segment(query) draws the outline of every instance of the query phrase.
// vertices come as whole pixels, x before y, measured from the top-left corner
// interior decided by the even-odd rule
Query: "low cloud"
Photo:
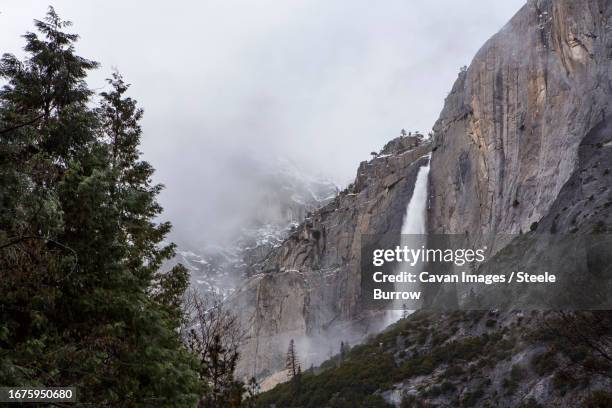
[[[428,131],[434,122],[461,65],[467,65],[479,47],[516,12],[525,0],[504,1],[468,0],[437,2],[414,2],[395,0],[375,3],[366,0],[326,1],[237,1],[229,0],[165,2],[107,0],[103,3],[58,0],[53,3],[60,15],[75,22],[73,29],[82,36],[77,51],[102,63],[102,68],[91,76],[90,85],[101,90],[113,67],[117,67],[133,85],[131,93],[145,108],[143,154],[158,170],[157,179],[168,186],[161,198],[167,217],[176,225],[175,236],[194,236],[201,240],[212,240],[241,222],[249,208],[249,196],[258,188],[245,166],[253,156],[265,161],[281,157],[294,161],[309,173],[322,175],[344,186],[353,178],[358,163],[399,133],[400,129]],[[0,25],[2,29],[2,51],[20,54],[23,40],[18,36],[33,28],[32,19],[44,16],[47,4],[43,1],[7,0],[0,7]]]

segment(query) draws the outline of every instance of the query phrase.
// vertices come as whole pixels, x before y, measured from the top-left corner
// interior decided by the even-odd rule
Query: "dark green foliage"
[[[182,345],[176,329],[181,323],[180,300],[187,284],[187,271],[179,266],[166,275],[158,272],[160,265],[173,254],[173,246],[160,244],[170,229],[170,224],[154,222],[162,209],[155,200],[162,186],[151,184],[152,166],[141,160],[138,150],[141,134],[139,123],[142,114],[135,101],[125,95],[128,87],[117,73],[109,80],[110,90],[101,94],[99,108],[93,108],[93,93],[84,82],[88,72],[98,64],[75,54],[74,44],[78,36],[62,31],[71,24],[61,20],[51,7],[45,20],[35,22],[38,33],[25,34],[27,59],[22,61],[6,53],[0,62],[0,76],[7,82],[0,94],[0,384],[11,385],[77,386],[81,401],[98,405],[161,406],[192,406],[202,389],[198,384],[193,359]]]
[[[426,408],[430,406],[430,405],[424,402],[418,397],[414,395],[408,394],[407,394],[402,397],[402,399],[400,403],[400,408]]]
[[[455,378],[461,376],[464,372],[463,368],[459,365],[457,364],[451,366],[445,371],[444,376],[446,378]]]
[[[386,407],[378,397],[367,398],[383,386],[391,386],[390,375],[395,368],[392,355],[384,352],[376,345],[360,345],[354,347],[348,354],[346,361],[337,368],[332,368],[318,375],[303,372],[298,395],[294,394],[292,382],[282,384],[276,387],[274,391],[262,394],[259,399],[258,406],[267,407],[271,403],[276,403],[278,407],[319,407],[323,406],[344,407]]]
[[[552,373],[556,368],[558,364],[555,359],[555,353],[551,351],[547,351],[536,355],[532,358],[531,363],[533,369],[539,376],[543,376]]]
[[[563,395],[569,390],[579,384],[578,383],[570,371],[561,369],[556,372],[553,377],[553,385],[558,392]]]
[[[583,390],[590,380],[583,374],[602,373],[603,358],[595,359],[582,344],[576,345],[568,336],[560,337],[561,330],[555,325],[541,325],[534,331],[515,326],[503,326],[498,330],[487,332],[479,336],[461,337],[453,341],[447,336],[462,325],[486,327],[487,312],[478,311],[433,315],[420,311],[398,322],[366,343],[353,347],[342,360],[330,360],[322,365],[320,371],[308,371],[302,380],[300,394],[293,395],[289,384],[282,384],[261,395],[258,406],[267,408],[274,404],[277,408],[330,406],[331,400],[338,406],[363,407],[368,396],[379,396],[397,383],[413,380],[417,385],[417,393],[403,396],[400,407],[421,407],[444,403],[458,407],[496,406],[518,399],[524,387],[529,385],[535,371],[541,377],[552,376],[557,395],[579,388]],[[547,350],[536,355],[529,364],[512,366],[501,380],[502,390],[497,390],[497,386],[488,375],[493,367],[502,368],[507,364],[498,364],[517,350],[531,349],[547,345]],[[601,339],[600,331],[608,333],[607,315],[596,314],[587,316],[581,315],[581,334],[593,332],[589,339]],[[568,372],[559,369],[567,360],[577,363],[571,366],[579,369]],[[535,400],[526,400],[519,403],[528,408],[540,407]],[[428,337],[423,347],[416,340],[424,334]],[[424,376],[428,379],[422,382],[417,376]],[[596,327],[585,330],[596,323]]]
[[[612,406],[612,393],[603,390],[594,391],[585,401],[584,407],[589,408],[607,408]]]
[[[461,364],[478,359],[482,354],[491,354],[502,340],[501,332],[475,337],[468,337],[458,341],[451,341],[425,350],[420,354],[416,354],[404,361],[396,361],[394,357],[396,340],[399,335],[405,338],[408,343],[412,343],[419,335],[419,328],[428,321],[422,314],[417,313],[399,322],[367,343],[355,346],[348,352],[341,363],[325,364],[326,369],[318,374],[307,372],[302,378],[300,392],[295,396],[289,383],[280,384],[272,390],[260,395],[258,406],[267,407],[274,403],[278,408],[289,407],[305,407],[338,406],[364,407],[368,396],[378,396],[378,392],[390,389],[394,383],[405,380],[413,376],[430,374],[441,365],[449,364],[447,381],[444,381],[424,392],[433,396],[447,394],[456,389],[449,377],[462,374]],[[409,401],[410,397],[406,397],[405,406],[418,406]],[[469,397],[476,400],[482,396],[482,391]],[[332,401],[341,405],[330,405]]]
[[[452,383],[448,381],[444,381],[440,386],[440,390],[442,394],[445,394],[455,390],[456,388]]]
[[[516,391],[521,380],[526,374],[526,370],[522,367],[517,365],[513,365],[509,374],[507,378],[502,381],[502,385],[506,390],[506,395],[512,395]]]
[[[576,312],[574,313],[558,312],[552,313],[543,326],[529,334],[529,340],[551,343],[550,353],[554,350],[561,356],[570,360],[577,367],[581,370],[573,370],[573,375],[578,380],[580,374],[586,379],[594,375],[602,375],[608,378],[612,370],[611,357],[607,346],[612,338],[612,315],[607,311]],[[556,361],[548,362],[534,359],[534,364],[541,367],[536,369],[550,370],[556,368]],[[551,364],[551,367],[546,368],[546,364]]]
[[[426,374],[430,373],[442,363],[449,364],[458,361],[470,361],[482,353],[491,339],[481,335],[481,337],[468,337],[460,341],[454,341],[433,349],[429,353],[418,356],[408,360],[399,367],[397,371],[397,378],[408,378],[413,376]]]
[[[484,389],[482,386],[473,391],[470,391],[464,394],[461,400],[461,406],[464,407],[470,407],[477,406],[479,400],[483,397],[484,393]]]
[[[444,381],[439,385],[433,385],[428,389],[421,395],[428,397],[432,397],[434,398],[451,392],[455,390],[456,388],[452,383],[448,381]]]
[[[534,398],[531,398],[527,400],[518,405],[517,408],[544,408],[542,405],[537,402]]]

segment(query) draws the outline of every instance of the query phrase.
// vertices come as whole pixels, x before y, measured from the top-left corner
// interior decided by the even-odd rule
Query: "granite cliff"
[[[391,141],[369,161],[360,164],[355,181],[328,204],[308,214],[304,222],[294,228],[288,238],[278,247],[273,249],[264,260],[253,266],[255,273],[230,299],[233,309],[238,311],[247,330],[248,339],[243,347],[238,371],[242,374],[263,377],[283,369],[285,352],[290,339],[295,339],[304,365],[317,364],[337,351],[340,341],[359,341],[368,333],[380,330],[381,320],[376,321],[359,307],[360,297],[360,267],[361,235],[366,234],[385,234],[399,238],[402,221],[420,167],[427,163],[430,144],[419,137],[401,137]]]
[[[455,233],[477,235],[524,232],[553,212],[553,207],[565,207],[569,201],[581,201],[593,194],[598,197],[589,204],[590,208],[602,207],[610,193],[611,175],[605,171],[609,164],[611,148],[609,144],[608,118],[612,81],[611,59],[612,47],[612,5],[607,1],[540,0],[529,2],[493,37],[478,52],[468,69],[460,73],[434,129],[435,134],[430,177],[431,208],[428,219],[431,233]],[[560,217],[571,220],[573,210],[569,209]],[[570,228],[562,218],[557,218],[559,227]],[[579,222],[593,211],[587,211],[575,220]]]
[[[596,1],[541,1],[528,2],[506,25],[481,48],[468,68],[460,73],[434,127],[434,144],[431,163],[430,185],[429,234],[462,234],[475,246],[487,245],[492,255],[519,234],[608,233],[612,222],[609,206],[612,199],[612,147],[608,112],[612,97],[611,56],[612,52],[611,3]],[[461,287],[457,296],[459,304],[465,300],[469,287]],[[449,296],[438,293],[432,303]]]

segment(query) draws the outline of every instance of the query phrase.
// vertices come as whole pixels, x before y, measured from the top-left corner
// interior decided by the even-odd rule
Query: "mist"
[[[232,0],[167,2],[110,0],[96,3],[72,0],[52,2],[59,15],[74,22],[72,30],[82,36],[77,49],[82,56],[99,61],[103,66],[91,75],[90,86],[98,91],[105,89],[105,80],[116,67],[132,85],[130,93],[145,110],[142,155],[157,168],[156,181],[167,185],[159,200],[165,208],[164,218],[174,223],[173,239],[198,245],[227,239],[249,217],[260,178],[253,176],[253,166],[272,166],[279,157],[292,162],[305,173],[345,186],[354,177],[357,165],[403,129],[427,133],[435,121],[461,66],[468,64],[480,45],[500,28],[526,1],[520,0],[497,2],[482,0],[464,0],[437,2],[383,1],[239,1]],[[44,17],[48,1],[6,0],[0,5],[1,51],[23,55],[21,34],[33,29],[32,19]]]

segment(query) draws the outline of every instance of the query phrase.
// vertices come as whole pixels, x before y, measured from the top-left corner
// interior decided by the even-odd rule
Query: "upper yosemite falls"
[[[65,0],[48,7],[35,0],[4,0],[0,6],[3,53],[0,59],[0,405],[15,406],[166,408],[539,408],[612,408],[612,101],[612,0],[439,0],[434,2],[345,0],[272,1],[228,0],[160,2],[105,0],[104,4]]]

